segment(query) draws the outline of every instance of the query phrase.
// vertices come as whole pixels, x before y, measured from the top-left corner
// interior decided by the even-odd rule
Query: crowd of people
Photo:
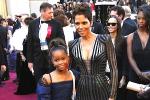
[[[150,61],[149,63],[150,55],[150,5],[144,4],[137,9],[137,18],[133,20],[131,16],[132,11],[129,5],[120,6],[118,5],[112,6],[109,10],[109,15],[105,25],[93,19],[92,12],[95,8],[93,4],[85,2],[72,2],[61,4],[56,4],[52,5],[46,2],[45,2],[40,5],[40,12],[41,14],[38,18],[34,12],[29,16],[28,14],[16,15],[16,20],[9,19],[0,18],[0,63],[1,67],[0,72],[0,86],[4,85],[3,81],[9,79],[9,71],[15,70],[17,76],[15,81],[18,86],[15,93],[17,95],[21,95],[36,92],[38,100],[150,100]],[[132,90],[127,89],[128,82],[132,82],[148,86],[149,90],[144,90],[141,86],[141,90],[137,92]]]

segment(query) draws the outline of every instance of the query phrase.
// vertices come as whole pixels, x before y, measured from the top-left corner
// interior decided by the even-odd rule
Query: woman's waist
[[[80,77],[97,77],[97,76],[101,77],[105,77],[106,75],[106,73],[104,72],[102,73],[82,73],[81,72]]]

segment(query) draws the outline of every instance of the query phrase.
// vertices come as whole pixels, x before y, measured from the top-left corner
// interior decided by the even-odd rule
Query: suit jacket
[[[5,49],[7,46],[7,28],[6,28],[2,26],[0,26],[0,65],[5,64],[6,64],[5,55],[4,47]]]
[[[39,36],[40,22],[40,18],[38,18],[34,20],[29,24],[28,30],[27,45],[27,58],[28,62],[33,62],[35,59],[39,59],[41,57],[42,53],[40,42]],[[50,38],[47,39],[47,40],[48,45],[50,41],[55,38],[61,38],[65,40],[63,30],[61,26],[56,20],[52,19],[48,24],[52,27],[52,30]],[[37,63],[39,63],[38,61]]]
[[[2,45],[2,48],[7,48],[7,35],[8,31],[7,28],[4,27],[0,25],[0,41]]]
[[[1,43],[0,44],[0,65],[5,65],[6,63],[4,57],[4,53]],[[0,68],[0,70],[1,70],[1,69]]]
[[[124,20],[121,32],[122,35],[125,36],[130,35],[128,34],[132,33],[137,30],[137,26],[135,22],[130,18],[126,18],[128,19]]]

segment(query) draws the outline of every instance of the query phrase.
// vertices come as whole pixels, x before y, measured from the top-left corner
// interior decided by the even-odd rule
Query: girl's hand
[[[122,77],[119,84],[119,88],[122,88],[126,83],[126,81],[125,76],[122,76]]]
[[[48,74],[44,74],[42,78],[42,82],[46,85],[49,85],[51,82],[50,75]]]

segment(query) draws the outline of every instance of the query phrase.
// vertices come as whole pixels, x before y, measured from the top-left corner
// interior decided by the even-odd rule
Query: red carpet
[[[0,87],[0,100],[37,100],[36,94],[21,95],[14,95],[14,93],[16,90],[16,84],[12,82],[15,78],[15,73],[14,72],[10,72],[10,80],[6,81],[5,80],[5,85],[2,87]]]

